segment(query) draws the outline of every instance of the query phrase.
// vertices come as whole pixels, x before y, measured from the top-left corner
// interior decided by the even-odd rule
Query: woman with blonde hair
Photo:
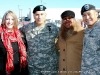
[[[25,43],[25,40],[22,36],[22,35],[18,29],[18,20],[16,14],[12,11],[8,10],[10,11],[7,11],[4,15],[2,19],[2,22],[0,28],[0,75],[22,75],[22,74],[26,75],[27,62],[26,47],[24,43]]]

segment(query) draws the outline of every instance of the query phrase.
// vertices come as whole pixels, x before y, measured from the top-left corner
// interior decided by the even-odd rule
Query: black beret
[[[36,11],[45,11],[46,7],[42,5],[40,5],[36,6],[33,10],[33,13],[36,13]]]
[[[81,10],[81,14],[82,16],[84,12],[90,10],[96,10],[95,6],[90,4],[86,4],[82,6]]]
[[[75,13],[74,12],[70,10],[65,10],[67,11],[64,11],[61,15],[62,20],[64,17],[68,17],[75,18]]]

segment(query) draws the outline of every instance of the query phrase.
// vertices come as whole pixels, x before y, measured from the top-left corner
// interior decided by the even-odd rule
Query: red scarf
[[[11,71],[15,70],[14,69],[13,61],[14,61],[13,55],[14,55],[13,49],[11,43],[12,42],[18,42],[20,57],[20,66],[21,68],[26,66],[27,64],[26,52],[26,48],[23,41],[21,37],[21,34],[19,30],[17,29],[13,31],[15,32],[9,33],[8,33],[6,29],[2,27],[0,27],[0,33],[2,41],[6,49],[7,53],[6,67],[6,69],[7,75],[10,75]]]

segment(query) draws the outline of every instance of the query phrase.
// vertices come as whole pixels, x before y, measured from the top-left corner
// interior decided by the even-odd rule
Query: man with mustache
[[[83,35],[84,37],[83,32],[84,28],[82,26],[81,28],[81,23],[77,22],[75,19],[75,13],[73,11],[69,10],[65,11],[61,14],[62,21],[62,24],[60,29],[58,42],[58,46],[60,50],[59,65],[59,75],[80,75],[81,61],[81,56],[83,41]]]
[[[98,13],[94,5],[88,4],[84,4],[86,5],[83,5],[81,9],[81,13],[84,23],[88,26],[84,32],[85,36],[84,34],[84,41],[82,53],[82,60],[81,71],[81,75],[100,75],[100,20],[98,18]]]

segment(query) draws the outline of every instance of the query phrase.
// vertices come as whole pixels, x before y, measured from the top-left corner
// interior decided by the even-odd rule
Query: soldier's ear
[[[96,16],[98,17],[99,14],[96,10]]]
[[[45,13],[45,16],[47,16],[47,13]]]

